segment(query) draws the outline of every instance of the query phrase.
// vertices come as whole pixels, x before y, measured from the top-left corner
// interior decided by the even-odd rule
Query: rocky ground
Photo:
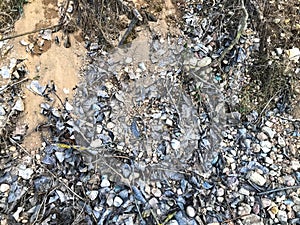
[[[5,15],[0,19],[9,25],[1,27],[0,46],[1,59],[0,72],[0,123],[1,127],[0,224],[158,224],[162,225],[219,224],[300,224],[300,124],[299,103],[300,99],[299,70],[299,2],[223,1],[203,2],[190,0],[146,1],[70,1],[42,0],[25,4],[23,17],[15,23],[15,34],[9,29],[13,27]],[[32,30],[21,37],[5,38]]]

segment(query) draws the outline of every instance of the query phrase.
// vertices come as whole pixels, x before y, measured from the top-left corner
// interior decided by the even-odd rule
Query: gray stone
[[[18,175],[19,173],[19,176],[26,180],[28,180],[32,177],[31,176],[34,172],[32,168],[26,168],[25,166],[21,165],[19,168]]]
[[[92,201],[96,199],[98,195],[98,191],[96,190],[91,190],[93,191],[88,191],[88,193],[87,194],[90,199],[91,201],[92,199]]]
[[[285,141],[279,134],[278,139],[278,143],[281,147],[285,147],[286,145]]]
[[[211,64],[212,60],[210,57],[206,57],[198,61],[197,66],[201,68],[202,67],[203,67],[207,66]]]

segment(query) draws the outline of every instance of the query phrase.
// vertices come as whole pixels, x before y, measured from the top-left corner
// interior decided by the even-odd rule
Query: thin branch
[[[25,153],[34,161],[44,169],[54,178],[60,183],[64,186],[73,194],[78,198],[83,201],[85,202],[86,200],[80,196],[75,192],[66,184],[64,183],[60,177],[58,177],[46,167],[43,165],[30,154],[27,149],[22,146],[11,138],[8,139],[12,142],[11,143],[16,145]]]
[[[298,185],[294,186],[286,187],[274,189],[268,191],[257,193],[257,195],[261,196],[260,195],[270,194],[276,192],[287,190],[292,189],[296,189],[300,188],[300,185]]]

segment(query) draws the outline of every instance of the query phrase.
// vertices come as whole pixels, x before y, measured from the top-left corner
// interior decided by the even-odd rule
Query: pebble
[[[172,220],[168,222],[167,225],[179,225],[179,224],[176,220]]]
[[[204,57],[204,58],[198,61],[197,66],[201,68],[204,67],[205,67],[211,64],[212,60],[210,57]]]
[[[26,168],[26,167],[22,165],[22,166],[19,167],[19,171],[18,172],[19,176],[26,180],[28,180],[32,177],[31,176],[34,172],[32,168]]]
[[[250,214],[251,210],[252,210],[251,206],[247,204],[242,202],[240,206],[238,208],[238,215],[241,216],[247,215]]]
[[[5,192],[9,191],[10,189],[10,185],[9,185],[5,183],[4,183],[0,185],[0,192],[4,193]]]
[[[281,147],[285,147],[286,145],[285,141],[279,134],[278,139],[278,143]]]
[[[110,185],[110,181],[106,178],[104,178],[101,182],[100,186],[103,188],[105,187],[109,187]]]
[[[257,134],[257,139],[261,141],[264,141],[268,139],[268,137],[265,133],[261,132]]]
[[[1,105],[0,107],[0,116],[4,116],[6,114],[5,110]]]
[[[288,218],[287,215],[286,211],[280,210],[279,210],[277,214],[277,217],[280,222],[285,223],[286,223]]]
[[[242,188],[244,187],[240,188],[239,193],[243,195],[249,196],[250,194],[250,192],[244,188]]]
[[[93,191],[89,191],[87,194],[90,199],[91,201],[92,199],[92,201],[96,199],[98,195],[98,191],[96,190],[91,190]]]
[[[300,169],[300,162],[297,160],[292,160],[291,163],[291,168],[296,171],[299,169]]]
[[[117,195],[114,199],[113,204],[115,207],[120,207],[123,203],[123,199],[118,196]]]
[[[266,179],[263,176],[256,172],[252,171],[251,170],[248,174],[248,177],[251,181],[260,186],[262,186],[266,183]]]
[[[276,133],[276,132],[273,131],[270,127],[264,126],[262,129],[263,132],[266,133],[269,137],[269,138],[273,139]]]
[[[224,196],[225,191],[224,190],[223,188],[219,188],[217,191],[217,196],[219,197]]]
[[[154,196],[158,198],[161,197],[162,193],[160,189],[156,188],[153,188],[152,191],[151,191]]]
[[[196,212],[195,209],[191,206],[187,206],[186,211],[187,215],[192,218],[196,216]]]
[[[171,142],[171,146],[174,150],[178,150],[180,147],[180,141],[176,140],[177,139],[172,139]]]

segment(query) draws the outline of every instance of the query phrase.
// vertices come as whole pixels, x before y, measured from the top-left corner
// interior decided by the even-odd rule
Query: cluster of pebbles
[[[42,105],[42,113],[49,118],[53,137],[52,141],[42,146],[41,151],[34,159],[28,156],[17,167],[3,166],[0,178],[0,195],[1,223],[44,224],[144,224],[189,225],[250,224],[254,225],[275,224],[300,224],[300,164],[299,160],[300,138],[300,121],[275,108],[261,115],[253,111],[241,122],[239,112],[228,112],[226,105],[233,106],[238,103],[239,89],[249,81],[243,77],[243,63],[259,45],[259,40],[250,35],[243,37],[230,60],[223,61],[224,71],[229,75],[226,81],[212,64],[222,50],[228,46],[225,42],[232,38],[229,33],[219,37],[213,25],[214,17],[210,18],[201,4],[187,1],[184,33],[181,37],[164,37],[152,32],[153,40],[147,40],[138,48],[134,40],[132,45],[109,52],[102,51],[99,56],[90,50],[92,61],[83,71],[84,81],[78,87],[78,92],[73,104],[66,102],[63,109],[52,108],[46,103]],[[210,10],[222,9],[222,4],[216,4]],[[223,43],[223,47],[219,48],[216,43]],[[200,41],[199,36],[206,38]]]

